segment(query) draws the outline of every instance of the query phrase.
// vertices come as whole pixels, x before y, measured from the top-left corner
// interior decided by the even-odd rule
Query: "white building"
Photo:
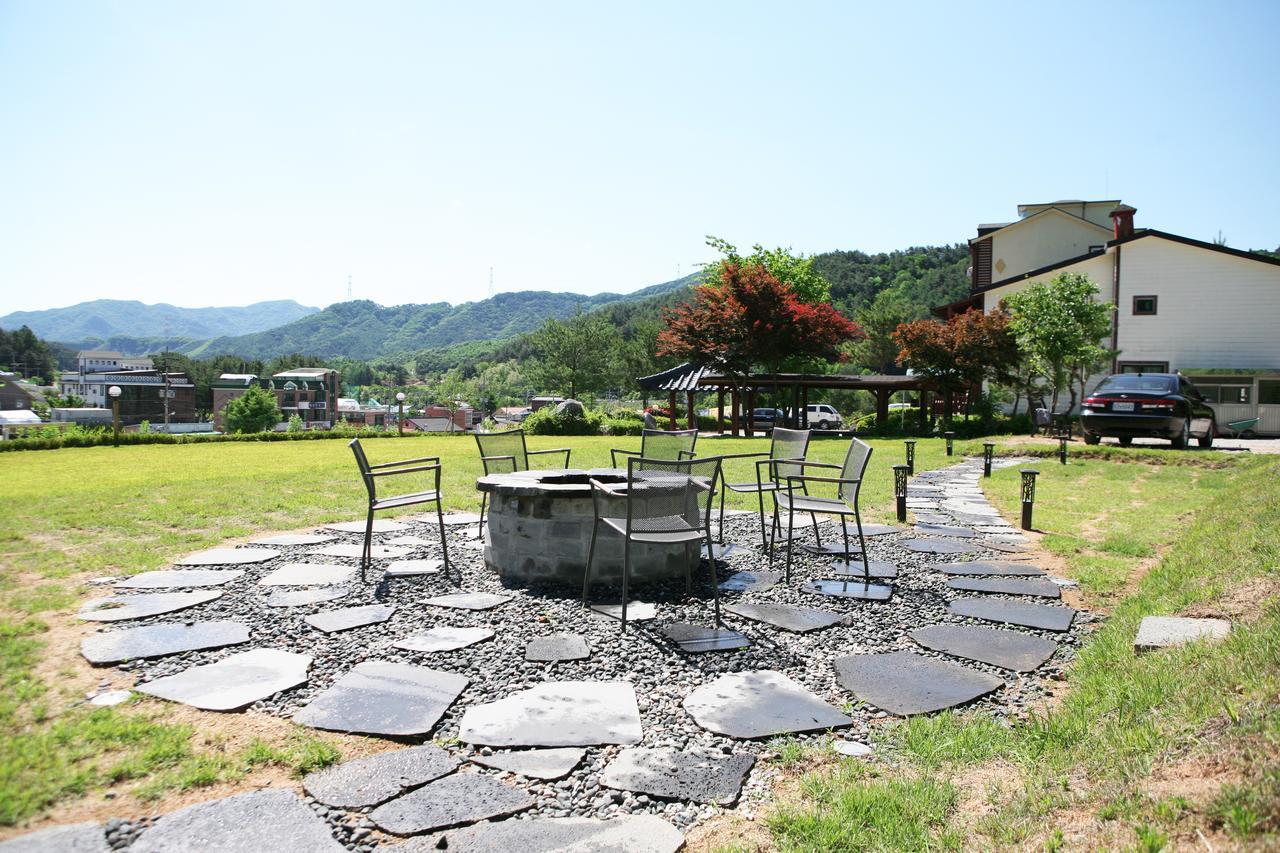
[[[105,407],[110,403],[105,390],[112,384],[121,384],[120,375],[136,371],[154,371],[154,364],[149,357],[127,357],[118,352],[103,350],[87,350],[77,353],[77,370],[62,373],[59,378],[59,394],[64,396],[72,394],[83,398],[89,407]]]
[[[1135,208],[1114,200],[1019,205],[1017,221],[981,225],[971,242],[971,295],[950,305],[934,309],[942,317],[973,308],[994,311],[1005,297],[1065,272],[1086,274],[1099,288],[1100,297],[1117,305],[1111,334],[1102,344],[1117,352],[1111,372],[1180,372],[1192,379],[1217,410],[1219,424],[1254,417],[1260,418],[1257,432],[1280,433],[1280,259],[1151,229],[1134,228]]]

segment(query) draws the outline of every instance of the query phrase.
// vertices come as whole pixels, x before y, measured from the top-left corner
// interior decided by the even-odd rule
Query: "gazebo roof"
[[[858,375],[786,373],[782,374],[751,374],[743,378],[743,385],[760,389],[770,386],[796,386],[813,388],[914,390],[922,387],[922,377],[909,375],[888,375],[876,374]],[[709,368],[687,362],[662,372],[637,379],[639,387],[651,391],[673,392],[682,391],[715,391],[732,384],[722,375],[714,372]]]
[[[669,392],[680,391],[717,390],[713,387],[699,384],[699,381],[709,372],[707,368],[686,362],[664,371],[648,376],[638,378],[637,383],[643,389],[651,391],[662,391]]]

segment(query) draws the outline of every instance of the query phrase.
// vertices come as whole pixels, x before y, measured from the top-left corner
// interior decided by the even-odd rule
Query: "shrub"
[[[292,433],[298,433],[303,431],[304,429],[303,421],[299,415],[295,413],[288,418],[287,428],[287,432]]]
[[[567,411],[558,415],[553,407],[548,406],[530,414],[524,421],[523,427],[529,434],[540,435],[600,435],[606,419],[601,412],[585,409],[581,416]]]
[[[228,431],[236,433],[258,433],[269,429],[281,421],[281,413],[276,404],[275,396],[261,387],[251,386],[244,394],[230,401],[222,411]]]

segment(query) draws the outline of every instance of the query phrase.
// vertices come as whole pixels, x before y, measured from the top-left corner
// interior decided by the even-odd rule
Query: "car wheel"
[[[1096,434],[1084,433],[1084,441],[1086,445],[1099,445],[1101,440],[1101,435]]]
[[[1133,441],[1133,437],[1119,437],[1118,441],[1121,446],[1127,447],[1132,445]]]
[[[1190,434],[1189,419],[1184,419],[1182,430],[1179,435],[1172,440],[1172,448],[1182,450],[1187,449],[1190,441]]]
[[[1212,447],[1216,431],[1216,424],[1211,422],[1204,436],[1200,437],[1198,440],[1198,446],[1204,449],[1208,449]]]
[[[830,426],[829,422],[825,420],[818,421],[817,428],[820,430],[829,430]]]

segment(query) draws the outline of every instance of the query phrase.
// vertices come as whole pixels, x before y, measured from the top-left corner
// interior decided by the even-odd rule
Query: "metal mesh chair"
[[[710,519],[721,471],[720,457],[678,460],[650,459],[640,457],[629,459],[627,485],[610,485],[593,479],[591,483],[595,518],[583,585],[583,605],[588,606],[597,539],[602,528],[624,537],[621,588],[621,629],[626,629],[627,597],[630,578],[632,543],[678,546],[686,550],[686,595],[692,591],[691,567],[698,559],[702,542],[711,548]],[[718,585],[715,576],[714,562],[710,560],[716,627],[721,625]],[[625,517],[606,515],[610,498],[625,498]]]
[[[797,430],[775,427],[772,432],[770,451],[766,453],[735,454],[722,457],[726,459],[737,458],[756,458],[756,480],[752,482],[730,483],[726,478],[722,484],[719,521],[722,541],[723,533],[725,501],[727,491],[738,493],[756,493],[758,497],[760,529],[762,540],[762,550],[768,550],[768,535],[766,531],[764,495],[779,488],[782,478],[791,473],[803,473],[799,467],[773,464],[782,460],[804,460],[811,437],[811,430]]]
[[[858,552],[862,558],[864,579],[869,583],[870,574],[858,503],[859,489],[873,448],[856,438],[852,438],[843,465],[814,462],[787,462],[785,467],[799,468],[801,472],[778,475],[783,484],[773,492],[775,504],[775,526],[780,527],[779,514],[785,510],[788,516],[786,579],[790,582],[794,536],[794,516],[796,512],[808,513],[816,520],[816,513],[839,515],[844,539],[844,554],[847,558]],[[809,483],[836,484],[836,497],[831,498],[808,495],[805,489]],[[860,552],[851,551],[849,547],[849,532],[844,518],[851,515],[855,518]],[[808,474],[808,469],[832,469],[839,472],[839,476],[820,476]],[[775,470],[785,466],[775,461],[772,465]],[[773,552],[771,540],[770,559]]]
[[[619,467],[619,455],[640,457],[646,459],[669,460],[679,460],[692,457],[698,434],[697,430],[668,431],[644,429],[641,435],[641,447],[639,451],[620,449],[611,449],[612,467]]]
[[[492,433],[474,433],[486,475],[529,470],[529,457],[556,454],[564,454],[563,467],[568,468],[571,450],[566,448],[545,450],[527,450],[526,435],[522,428],[507,431]],[[487,493],[482,493],[482,503],[478,530],[482,535],[487,505]]]
[[[358,439],[349,442],[368,493],[367,515],[360,569],[362,582],[366,579],[366,571],[371,563],[372,531],[375,512],[404,506],[435,502],[446,578],[450,567],[444,526],[440,491],[441,467],[439,457],[427,457],[375,464],[370,464]],[[434,476],[432,488],[421,491],[390,496],[378,497],[377,487],[379,478],[432,471]]]

